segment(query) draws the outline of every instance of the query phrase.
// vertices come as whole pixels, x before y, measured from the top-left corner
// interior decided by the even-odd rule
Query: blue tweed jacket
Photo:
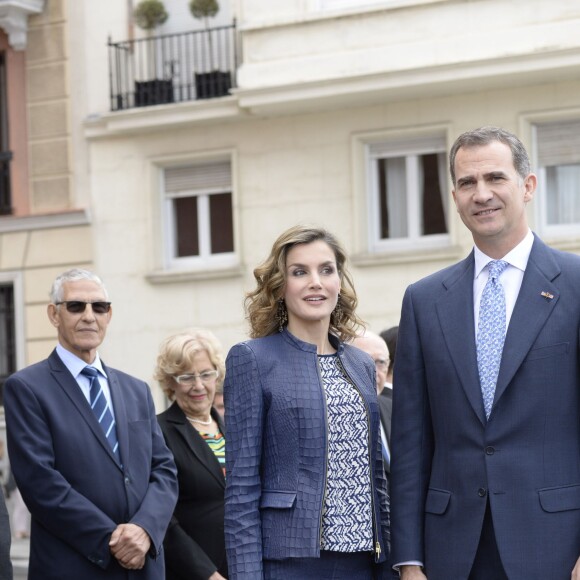
[[[292,557],[318,557],[320,550],[320,528],[326,470],[327,435],[324,396],[318,367],[316,346],[301,341],[285,330],[281,333],[241,343],[233,347],[228,354],[224,393],[228,430],[226,449],[225,535],[230,580],[263,578],[262,559],[280,559]],[[331,340],[346,371],[360,391],[369,414],[375,539],[375,560],[386,576],[389,526],[388,499],[380,449],[379,412],[375,388],[374,365],[369,356],[353,346],[341,344],[335,336]]]

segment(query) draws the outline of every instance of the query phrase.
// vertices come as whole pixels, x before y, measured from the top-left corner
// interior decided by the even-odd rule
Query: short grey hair
[[[63,301],[64,296],[63,283],[72,282],[83,280],[88,280],[97,283],[102,289],[105,295],[106,300],[109,299],[107,290],[99,276],[87,270],[78,268],[73,268],[62,273],[54,280],[49,294],[51,303],[56,304]]]
[[[457,153],[460,148],[471,148],[484,146],[494,142],[499,142],[505,144],[510,148],[512,155],[514,167],[523,181],[531,172],[531,166],[528,154],[524,146],[520,140],[516,135],[496,126],[484,126],[461,134],[456,140],[451,148],[449,157],[450,171],[452,182],[455,187],[456,183],[455,167],[454,166]]]

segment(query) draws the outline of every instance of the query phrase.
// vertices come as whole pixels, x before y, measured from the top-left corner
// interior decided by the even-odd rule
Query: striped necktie
[[[104,432],[107,439],[118,461],[120,462],[120,456],[115,421],[98,378],[98,371],[94,367],[86,366],[80,373],[89,379],[90,387],[90,402],[91,408]]]

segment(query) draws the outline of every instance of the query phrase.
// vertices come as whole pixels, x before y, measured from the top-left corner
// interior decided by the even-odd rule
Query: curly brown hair
[[[335,310],[331,318],[329,331],[344,341],[356,336],[358,328],[364,325],[355,313],[358,301],[351,277],[346,267],[346,254],[335,236],[323,228],[304,225],[297,225],[283,232],[273,244],[269,257],[253,271],[257,284],[256,289],[246,294],[245,304],[247,319],[250,325],[250,337],[257,338],[275,334],[278,330],[279,323],[276,316],[279,299],[283,297],[286,280],[286,260],[289,249],[300,244],[308,244],[319,240],[324,242],[333,250],[341,283],[339,302],[340,308],[338,318]]]

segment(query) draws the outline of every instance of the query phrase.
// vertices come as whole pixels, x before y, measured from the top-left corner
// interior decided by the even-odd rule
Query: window
[[[537,196],[538,228],[543,235],[555,237],[572,235],[577,237],[580,224],[580,120],[572,120],[552,123],[539,124],[534,127],[540,195]]]
[[[6,60],[4,52],[0,52],[0,215],[6,215],[12,213],[12,201],[10,179],[10,162],[12,158],[12,153],[9,149],[8,118],[6,75]]]
[[[2,347],[0,350],[0,405],[3,398],[3,386],[6,379],[9,375],[16,371],[16,332],[15,317],[14,294],[14,285],[7,283],[0,283],[0,343]]]
[[[403,138],[367,144],[370,199],[371,248],[375,251],[416,246],[421,244],[436,245],[444,245],[449,243],[447,218],[448,210],[448,196],[446,158],[446,141],[444,136]]]
[[[164,168],[165,214],[166,236],[168,240],[168,254],[167,259],[169,267],[226,266],[235,259],[232,195],[231,162],[228,160],[183,166]]]

